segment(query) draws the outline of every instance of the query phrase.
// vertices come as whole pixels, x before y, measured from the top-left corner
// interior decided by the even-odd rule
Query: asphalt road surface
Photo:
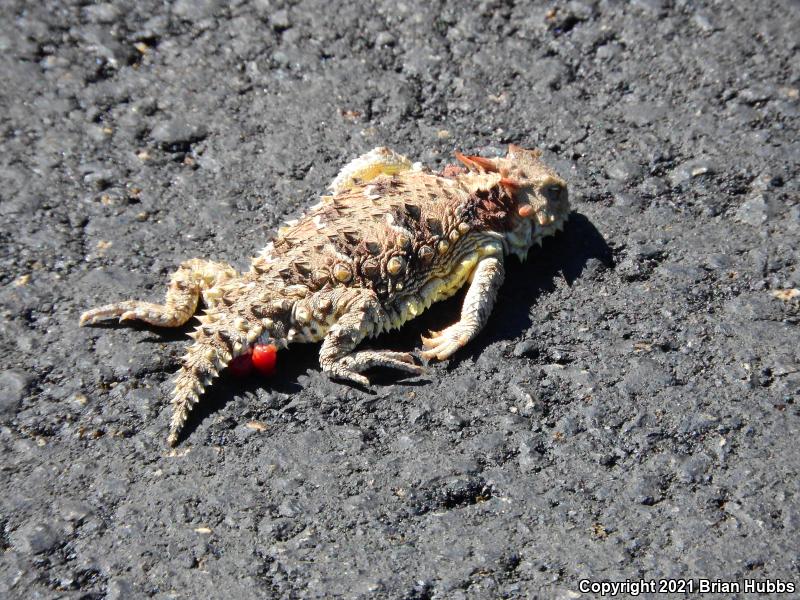
[[[0,6],[0,509],[0,597],[33,599],[212,598],[595,598],[586,582],[676,579],[800,583],[799,407],[800,373],[800,227],[798,106],[800,91],[800,5],[795,1],[387,2],[151,1],[104,3],[5,0]],[[509,142],[540,148],[569,183],[575,211],[565,231],[511,266],[489,326],[469,347],[416,379],[380,373],[372,392],[330,382],[320,371],[314,346],[293,347],[279,355],[279,374],[269,379],[223,377],[191,419],[181,445],[167,449],[170,379],[185,348],[186,332],[122,327],[77,328],[81,310],[126,298],[161,299],[168,276],[182,260],[198,256],[245,265],[281,223],[314,202],[346,160],[382,144],[437,168],[455,151],[496,154]],[[419,347],[419,335],[457,319],[458,297],[375,343],[404,351]]]

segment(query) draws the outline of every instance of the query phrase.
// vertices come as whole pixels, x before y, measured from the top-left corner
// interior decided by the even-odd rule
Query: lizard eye
[[[556,203],[560,200],[562,193],[564,189],[562,185],[558,184],[549,184],[542,189],[541,193],[544,197],[549,203]]]

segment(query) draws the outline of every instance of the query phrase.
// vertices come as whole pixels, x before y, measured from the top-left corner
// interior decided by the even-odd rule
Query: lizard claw
[[[426,347],[434,344],[436,340],[442,336],[445,333],[446,329],[438,331],[432,330],[428,330],[428,337],[424,336],[420,336],[423,343]]]
[[[370,382],[368,378],[354,371],[344,369],[338,370],[339,369],[330,371],[331,377],[360,385],[364,387],[370,387]]]
[[[431,338],[421,337],[425,350],[421,352],[421,356],[427,360],[444,360],[448,358],[467,343],[471,337],[468,331],[461,327],[459,322],[441,331]]]

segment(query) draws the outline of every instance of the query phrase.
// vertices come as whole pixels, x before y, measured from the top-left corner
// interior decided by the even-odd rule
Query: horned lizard
[[[488,158],[455,154],[463,166],[449,165],[440,172],[432,171],[387,148],[376,148],[347,164],[330,185],[332,192],[298,219],[287,223],[242,274],[226,264],[198,259],[184,261],[171,277],[164,305],[131,300],[107,305],[82,313],[79,324],[90,325],[106,319],[135,320],[162,327],[180,327],[192,317],[201,298],[205,306],[175,381],[168,443],[174,446],[190,411],[218,372],[257,343],[275,343],[280,349],[293,342],[322,342],[319,354],[321,369],[331,377],[368,386],[369,382],[362,372],[373,367],[388,367],[415,374],[422,370],[410,353],[382,350],[355,350],[362,340],[399,327],[438,301],[451,296],[468,283],[459,321],[422,339],[422,358],[444,360],[470,341],[485,326],[504,276],[504,255],[515,254],[524,261],[530,247],[563,227],[569,213],[567,184],[540,160],[540,153],[510,145],[506,157]]]

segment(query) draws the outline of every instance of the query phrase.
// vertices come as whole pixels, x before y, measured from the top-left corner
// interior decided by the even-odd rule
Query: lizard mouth
[[[567,213],[543,211],[534,215],[517,220],[511,230],[506,233],[506,241],[510,251],[521,257],[527,254],[528,250],[534,245],[541,245],[544,239],[563,229],[569,214]]]
[[[531,235],[531,245],[536,244],[541,246],[543,239],[552,235],[557,232],[562,231],[569,217],[569,213],[561,215],[547,215],[543,218],[531,221],[532,226]]]

